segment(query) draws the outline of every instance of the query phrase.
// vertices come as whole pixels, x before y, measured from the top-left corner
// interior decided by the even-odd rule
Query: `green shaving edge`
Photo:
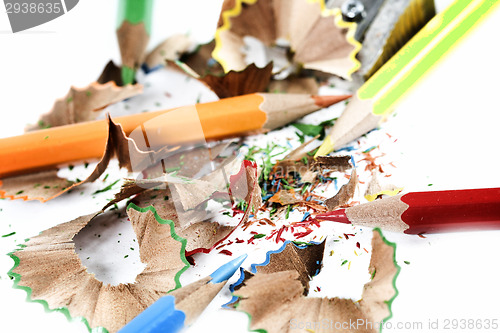
[[[14,261],[14,265],[7,274],[10,278],[14,280],[13,288],[23,290],[27,293],[26,301],[43,305],[46,312],[59,312],[65,315],[66,319],[71,322],[74,321],[81,321],[87,328],[90,333],[110,333],[106,328],[102,327],[91,328],[86,318],[80,316],[78,317],[72,317],[66,307],[62,307],[51,309],[45,300],[36,300],[31,298],[32,291],[30,287],[20,286],[19,283],[21,279],[21,275],[12,271],[19,266],[20,262],[19,258],[14,253],[28,246],[21,244],[19,248],[8,254]],[[155,218],[158,223],[170,225],[170,232],[173,239],[180,242],[182,244],[180,253],[179,253],[181,260],[185,265],[182,269],[178,271],[174,278],[176,286],[172,290],[181,288],[180,277],[190,266],[190,265],[185,256],[185,249],[187,244],[187,240],[179,236],[175,232],[174,221],[162,219],[158,214],[153,206],[149,206],[144,208],[139,207],[132,203],[127,206],[127,209],[134,209],[137,211],[144,213],[148,211],[153,212]],[[25,242],[29,241],[28,237]]]
[[[396,286],[396,281],[399,275],[401,270],[401,266],[398,265],[396,258],[396,251],[397,247],[396,243],[391,242],[387,240],[384,236],[380,228],[375,228],[374,231],[377,231],[386,245],[388,245],[394,248],[393,256],[393,263],[396,268],[396,272],[393,279],[392,284],[393,288],[395,292],[394,296],[385,303],[388,305],[389,315],[385,318],[383,319],[383,323],[384,323],[391,319],[393,315],[392,308],[392,304],[393,302],[399,294],[399,291]],[[382,332],[382,324],[379,329],[379,332]]]

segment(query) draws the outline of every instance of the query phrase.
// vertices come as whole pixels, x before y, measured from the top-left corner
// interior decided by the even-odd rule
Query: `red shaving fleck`
[[[236,243],[242,243],[245,241],[238,238],[236,238]]]
[[[237,214],[244,214],[245,212],[241,210],[234,208],[233,209],[233,217]]]
[[[275,223],[270,220],[271,219],[265,218],[263,218],[259,220],[259,224],[261,225],[265,225],[268,224],[272,226],[276,226]]]
[[[357,241],[356,245],[359,250],[360,248],[360,243],[358,242]]]
[[[353,237],[356,235],[354,234],[348,234],[344,233],[344,235],[347,241],[349,238],[349,236]]]
[[[250,234],[254,235],[257,234],[259,234],[255,231],[250,231]]]
[[[366,157],[360,161],[366,161],[367,163],[366,167],[365,168],[366,171],[371,171],[378,168],[380,172],[380,173],[384,173],[384,172],[381,165],[379,165],[376,163],[376,159],[380,157],[384,156],[386,155],[382,153],[380,156],[374,157],[372,156],[370,152],[366,152],[368,153],[363,153]]]
[[[420,237],[421,238],[426,238],[422,233],[417,235]]]
[[[228,250],[223,250],[218,253],[223,254],[230,256],[233,255],[231,254],[233,253]]]
[[[286,227],[287,226],[282,226],[279,230],[276,237],[276,243],[279,243],[279,241],[283,241],[284,243],[285,239],[281,238],[281,236]]]
[[[292,222],[293,226],[298,227],[303,227],[305,228],[309,226],[317,226],[319,229],[320,225],[320,221],[317,220],[311,217],[309,217],[309,218],[303,221],[299,222]]]
[[[165,92],[164,95],[169,98],[173,97],[172,96],[169,92]]]
[[[321,290],[321,289],[318,285],[316,288],[317,292],[320,292]]]
[[[221,244],[215,248],[217,250],[227,245],[228,244]]]
[[[295,233],[294,236],[297,238],[302,238],[308,235],[314,231],[312,229],[308,229],[307,231],[299,233]]]

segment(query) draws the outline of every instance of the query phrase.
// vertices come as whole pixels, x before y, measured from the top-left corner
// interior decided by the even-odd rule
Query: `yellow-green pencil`
[[[362,86],[358,90],[341,116],[334,125],[330,133],[317,151],[316,156],[326,155],[373,129],[377,127],[381,120],[394,110],[396,104],[420,78],[440,60],[442,56],[461,40],[468,32],[500,3],[498,0],[457,0],[444,11],[437,15],[421,30]]]

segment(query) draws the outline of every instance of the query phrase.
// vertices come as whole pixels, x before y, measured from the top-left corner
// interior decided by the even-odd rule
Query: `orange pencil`
[[[142,130],[149,143],[153,142],[159,147],[164,145],[213,140],[243,135],[260,130],[270,130],[283,126],[317,110],[331,105],[350,97],[349,95],[335,96],[314,96],[302,94],[278,94],[257,93],[174,109],[143,113],[115,118],[114,121],[122,125],[124,132],[128,135],[137,129]],[[28,133],[10,138],[0,139],[0,177],[16,175],[55,167],[77,161],[96,159],[102,156],[107,138],[107,125],[105,120],[94,121],[51,128]]]

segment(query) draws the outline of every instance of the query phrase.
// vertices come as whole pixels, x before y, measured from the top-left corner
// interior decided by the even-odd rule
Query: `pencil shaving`
[[[5,178],[0,181],[0,198],[21,199],[26,201],[33,200],[44,202],[51,200],[85,183],[96,181],[103,174],[112,158],[117,157],[120,167],[124,167],[132,172],[131,157],[136,161],[149,161],[150,154],[138,150],[134,142],[126,136],[122,129],[121,125],[114,123],[108,115],[108,137],[105,150],[101,159],[93,171],[85,180],[77,182],[72,182],[57,176],[57,170],[44,171],[30,174]],[[129,146],[134,148],[129,150]]]
[[[274,168],[274,172],[284,176],[288,175],[291,172],[295,172],[299,174],[303,183],[312,183],[321,172],[328,171],[336,171],[343,172],[348,169],[352,168],[350,156],[329,156],[316,158],[313,158],[306,148],[319,137],[319,135],[302,144],[291,152],[282,160],[277,162]]]
[[[111,59],[106,65],[101,74],[98,78],[97,81],[99,83],[104,84],[111,81],[115,82],[120,87],[124,86],[123,81],[121,75],[121,68],[115,64]]]
[[[141,207],[151,206],[155,207],[159,215],[163,218],[171,220],[174,222],[176,233],[187,240],[186,253],[189,255],[199,252],[208,252],[230,234],[237,226],[223,226],[216,222],[205,221],[206,217],[205,212],[195,211],[183,212],[178,210],[172,200],[164,200],[172,193],[167,189],[157,191],[149,190],[142,193],[131,201]],[[182,227],[180,221],[181,219],[184,225]]]
[[[220,64],[212,57],[212,53],[214,49],[215,45],[215,41],[213,40],[206,44],[199,45],[195,51],[187,54],[183,54],[180,60],[195,72],[201,75],[205,75],[209,74],[214,75],[222,75],[224,71]]]
[[[45,128],[65,125],[94,120],[101,115],[100,111],[109,105],[137,95],[142,93],[142,86],[138,84],[132,85],[120,86],[117,78],[109,71],[113,71],[112,66],[108,63],[103,72],[98,80],[83,88],[71,87],[65,97],[56,100],[51,110],[47,113],[41,116],[36,125],[27,126],[26,130],[30,131]]]
[[[398,268],[394,262],[394,246],[385,242],[378,231],[374,231],[372,242],[372,258],[368,269],[374,278],[365,285],[361,302],[355,302],[351,299],[333,298],[318,298],[305,296],[305,287],[300,281],[300,275],[297,270],[288,270],[265,273],[259,271],[254,275],[246,274],[246,278],[239,289],[235,289],[233,293],[238,299],[235,309],[248,313],[251,319],[250,330],[261,329],[271,333],[288,331],[292,322],[312,323],[321,322],[352,322],[357,323],[361,321],[372,324],[356,328],[356,331],[374,333],[379,331],[375,323],[380,323],[390,315],[390,305],[397,292],[394,286],[394,280],[398,272]],[[316,326],[315,332],[325,332],[330,330],[321,327],[318,331]]]
[[[266,91],[271,80],[272,72],[272,64],[269,64],[261,69],[254,64],[250,64],[241,71],[230,71],[226,73],[216,75],[212,74],[201,75],[193,70],[186,63],[167,61],[169,66],[182,71],[186,74],[198,80],[204,84],[216,94],[220,98],[225,98],[238,96],[253,93]]]
[[[187,35],[183,34],[177,34],[168,38],[156,47],[147,55],[145,60],[145,64],[149,70],[151,70],[160,66],[164,66],[167,60],[173,60],[171,61],[179,60],[181,56],[189,51],[192,47],[194,43],[192,41]]]
[[[241,71],[230,71],[222,76],[217,76],[209,74],[199,79],[203,82],[220,98],[232,97],[257,92],[265,92],[271,79],[272,73],[272,65],[271,63],[261,69],[254,64],[251,64]]]
[[[215,193],[226,189],[227,177],[236,173],[240,169],[241,161],[233,156],[225,157],[219,155],[230,145],[232,141],[226,141],[209,148],[205,146],[184,150],[174,146],[171,150],[167,147],[159,151],[143,155],[138,149],[133,160],[138,161],[134,167],[141,167],[143,179],[126,179],[119,193],[116,193],[114,199],[107,204],[104,209],[123,200],[150,189],[156,191],[170,186],[168,197],[181,204],[182,210],[194,209],[203,204]],[[198,179],[193,178],[204,169],[211,167],[219,163],[219,167]]]
[[[313,243],[301,245],[297,245],[287,240],[280,249],[268,251],[266,255],[266,259],[263,263],[251,265],[250,271],[241,268],[242,278],[230,286],[231,291],[237,291],[245,285],[248,280],[256,274],[269,274],[279,272],[292,271],[296,271],[298,275],[298,279],[303,287],[304,295],[306,295],[309,289],[309,282],[311,278],[319,273],[322,267],[325,242],[319,243]],[[233,292],[233,298],[223,307],[235,307],[237,298]]]
[[[282,251],[277,252],[271,251],[269,257],[269,262],[265,265],[259,265],[255,266],[255,274],[267,274],[291,270],[296,270],[299,275],[299,279],[304,289],[304,295],[306,295],[309,289],[309,282],[312,277],[318,274],[322,267],[323,257],[325,242],[318,244],[310,244],[298,247],[291,242],[288,242]]]
[[[359,44],[347,36],[353,35],[355,30],[355,24],[348,24],[342,21],[340,11],[332,12],[322,12],[322,1],[293,0],[295,1],[269,0],[250,1],[244,0],[226,0],[219,21],[219,27],[216,32],[216,47],[214,51],[214,57],[219,61],[226,71],[243,69],[246,63],[244,54],[241,50],[245,43],[245,37],[250,36],[257,39],[264,45],[269,48],[282,45],[285,39],[288,43],[287,47],[291,52],[291,67],[298,66],[338,75],[345,78],[350,78],[350,74],[360,65],[355,59],[355,55],[359,49]],[[259,16],[259,20],[254,19]]]
[[[378,170],[376,170],[372,173],[372,177],[369,183],[365,192],[365,197],[368,201],[372,201],[380,196],[385,195],[393,196],[398,194],[404,189],[380,180],[380,174]]]
[[[272,203],[278,203],[282,205],[282,206],[291,205],[298,203],[304,200],[301,199],[303,198],[298,197],[293,189],[289,189],[291,190],[280,190],[273,195],[268,201]]]
[[[128,214],[139,244],[141,262],[147,264],[145,268],[136,278],[134,283],[120,284],[115,286],[104,284],[86,270],[75,251],[74,237],[100,213],[90,214],[48,229],[28,241],[23,248],[11,254],[18,264],[12,271],[11,276],[16,277],[18,287],[28,288],[30,300],[44,300],[50,309],[66,309],[71,317],[84,317],[89,328],[104,327],[110,332],[115,332],[159,298],[171,290],[180,286],[179,275],[188,265],[183,253],[184,241],[174,233],[172,224],[168,221],[160,219],[152,208],[141,210],[129,206]]]
[[[356,169],[353,169],[348,183],[342,186],[336,195],[326,200],[325,204],[330,212],[331,211],[337,208],[347,204],[353,197],[358,183],[358,179]]]
[[[229,174],[229,186],[231,198],[235,201],[243,199],[246,203],[246,209],[243,216],[236,225],[226,226],[208,219],[207,213],[200,204],[200,202],[196,201],[195,209],[184,209],[185,205],[190,205],[190,203],[176,201],[173,191],[176,187],[171,187],[145,190],[133,199],[133,203],[141,207],[153,206],[162,218],[172,220],[175,226],[176,233],[187,240],[186,253],[189,255],[200,252],[208,253],[230,235],[236,228],[244,223],[248,220],[250,214],[258,209],[262,204],[260,195],[261,191],[257,181],[257,177],[256,166],[246,160],[241,166],[239,171],[234,175]],[[224,195],[222,199],[229,200],[230,196]],[[202,196],[203,202],[207,200],[206,196]],[[218,187],[213,182],[211,186]]]
[[[352,168],[351,162],[351,156],[319,156],[314,159],[313,167],[322,170],[326,170],[342,172]]]

